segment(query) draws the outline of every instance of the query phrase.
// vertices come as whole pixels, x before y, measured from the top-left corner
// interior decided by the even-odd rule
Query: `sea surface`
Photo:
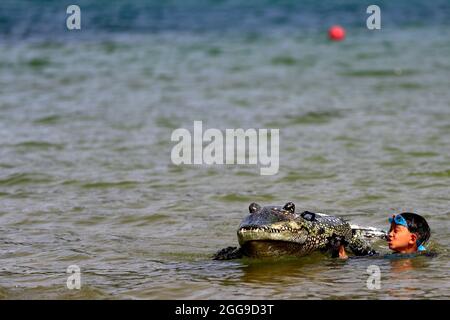
[[[66,7],[75,1],[0,1],[0,298],[10,299],[450,299],[449,245],[450,189],[450,5],[448,1],[381,1],[382,30],[366,29],[367,7],[372,1],[80,1],[82,30],[68,31],[65,26]],[[340,216],[353,223],[388,229],[388,216],[404,211],[418,212],[428,220],[432,233],[428,249],[438,253],[435,257],[379,257],[337,260],[318,254],[299,259],[211,261],[211,254],[225,246],[237,245],[236,230],[251,201],[264,205],[281,205],[292,200],[299,210],[318,211]],[[271,128],[280,129],[280,166],[277,175],[261,176],[258,165],[173,165],[171,133],[179,127],[192,131],[195,120],[202,121],[205,128]],[[326,31],[331,24],[342,24],[348,33],[344,42],[329,42]],[[81,267],[81,290],[69,290],[66,285],[71,264]],[[368,266],[377,265],[381,273],[380,289],[368,289]],[[382,254],[389,253],[385,242],[375,244]]]

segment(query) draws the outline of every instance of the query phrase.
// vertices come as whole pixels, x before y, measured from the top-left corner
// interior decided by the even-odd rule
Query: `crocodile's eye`
[[[261,208],[260,205],[259,205],[256,203],[251,203],[249,206],[249,212],[252,213],[258,212]]]
[[[316,219],[316,214],[312,212],[306,211],[301,214],[301,216],[306,220],[311,221],[315,221]]]
[[[283,209],[291,213],[295,213],[295,204],[293,202],[289,202],[284,205]]]

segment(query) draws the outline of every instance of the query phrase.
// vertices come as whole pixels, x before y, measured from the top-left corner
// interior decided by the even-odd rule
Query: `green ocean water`
[[[345,42],[330,43],[323,29],[268,28],[267,32],[176,31],[111,33],[98,38],[92,35],[85,38],[7,38],[0,46],[0,299],[62,298],[111,299],[300,299],[304,298],[351,299],[441,299],[450,297],[448,250],[450,161],[450,27],[445,25],[387,27],[375,32],[363,28],[349,27]],[[236,229],[251,202],[267,205],[294,201],[299,210],[319,211],[344,217],[354,223],[387,229],[387,216],[406,210],[424,215],[432,228],[431,248],[439,253],[437,257],[404,259],[362,258],[344,262],[321,256],[275,261],[210,261],[211,255],[220,248],[237,244]],[[275,176],[260,176],[258,166],[174,166],[170,159],[172,130],[179,128],[193,129],[193,121],[202,119],[204,128],[280,128],[280,170]],[[67,266],[78,265],[82,273],[82,289],[73,291],[66,289]],[[381,290],[369,290],[366,286],[368,265],[378,265],[381,270]],[[384,243],[378,244],[380,252],[388,252]]]

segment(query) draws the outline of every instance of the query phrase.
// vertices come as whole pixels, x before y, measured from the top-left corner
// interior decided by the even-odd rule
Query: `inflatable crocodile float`
[[[238,240],[240,247],[228,247],[218,251],[212,258],[216,260],[223,260],[236,259],[244,257],[254,257],[303,256],[317,250],[324,252],[331,252],[333,257],[339,257],[339,251],[347,247],[357,256],[377,254],[371,246],[372,239],[386,239],[386,232],[371,227],[365,228],[350,224],[341,218],[320,213],[306,211],[299,213],[295,212],[295,203],[289,202],[282,206],[268,206],[262,207],[256,203],[250,204],[249,209],[250,214],[243,219],[237,231]]]

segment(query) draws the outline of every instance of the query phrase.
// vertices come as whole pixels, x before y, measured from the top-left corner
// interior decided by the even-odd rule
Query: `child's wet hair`
[[[400,214],[406,221],[408,225],[408,230],[412,233],[413,233],[417,234],[418,238],[418,243],[420,244],[424,244],[430,237],[431,232],[428,224],[425,219],[421,216],[417,214],[408,212],[405,212]]]

